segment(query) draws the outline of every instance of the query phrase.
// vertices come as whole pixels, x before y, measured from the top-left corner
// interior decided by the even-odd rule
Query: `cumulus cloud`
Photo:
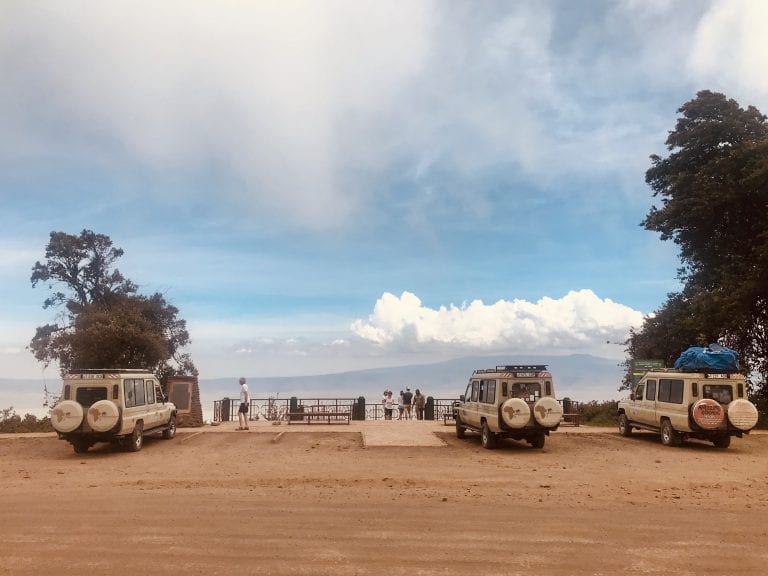
[[[390,293],[383,293],[367,320],[357,319],[351,326],[352,331],[365,340],[387,347],[410,347],[421,348],[452,347],[491,351],[514,349],[521,352],[536,351],[542,353],[595,351],[608,342],[626,338],[630,327],[639,327],[643,319],[642,313],[607,299],[600,299],[593,291],[585,290],[572,291],[559,299],[545,297],[534,303],[522,300],[500,301],[489,305],[477,300],[457,306],[442,306],[437,309],[425,307],[416,295],[405,291],[399,297]]]

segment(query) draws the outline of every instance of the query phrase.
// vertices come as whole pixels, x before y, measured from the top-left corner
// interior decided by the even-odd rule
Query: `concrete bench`
[[[306,410],[302,412],[292,412],[288,413],[288,424],[297,423],[302,423],[311,424],[313,420],[329,424],[350,424],[351,420],[351,410],[337,410]]]

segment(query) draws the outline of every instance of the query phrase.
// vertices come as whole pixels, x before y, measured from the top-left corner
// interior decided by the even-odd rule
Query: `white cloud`
[[[512,349],[519,352],[559,353],[566,352],[592,352],[604,348],[606,342],[626,339],[630,327],[639,327],[643,319],[642,313],[607,299],[600,299],[590,289],[570,292],[560,299],[543,298],[534,304],[523,300],[501,301],[488,305],[479,300],[458,307],[453,304],[434,309],[423,306],[419,298],[406,291],[399,297],[389,293],[382,294],[368,320],[356,320],[350,328],[361,338],[386,347],[408,347],[432,349],[436,347],[459,347],[487,351],[500,351]]]
[[[223,171],[233,186],[215,193],[255,214],[267,209],[309,226],[322,228],[354,211],[357,190],[343,180],[349,157],[359,155],[360,142],[338,142],[344,127],[355,125],[357,117],[382,114],[406,81],[418,72],[426,45],[425,23],[431,2],[399,3],[396,8],[387,3],[357,0],[350,2],[253,2],[188,0],[151,3],[70,1],[64,4],[29,1],[0,7],[0,66],[5,88],[0,104],[0,123],[14,131],[3,135],[0,151],[7,158],[68,156],[87,164],[121,163],[169,172]]]
[[[701,20],[695,35],[693,48],[688,61],[688,66],[704,88],[710,88],[724,92],[728,96],[737,99],[742,106],[752,104],[763,110],[768,104],[768,77],[764,72],[768,67],[768,3],[761,0],[718,0]]]

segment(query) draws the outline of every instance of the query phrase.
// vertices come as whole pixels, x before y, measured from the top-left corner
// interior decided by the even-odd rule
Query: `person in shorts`
[[[406,389],[403,394],[404,418],[410,420],[412,417],[412,404],[413,394],[408,386]]]
[[[245,378],[241,377],[239,380],[240,386],[240,405],[238,410],[239,428],[236,430],[249,430],[248,424],[249,398],[248,386],[247,386]]]

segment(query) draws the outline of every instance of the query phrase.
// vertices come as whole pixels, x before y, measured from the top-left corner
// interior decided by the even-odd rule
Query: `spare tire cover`
[[[83,410],[80,404],[71,400],[65,400],[57,404],[51,411],[51,423],[55,430],[62,433],[68,433],[74,431],[81,425],[83,418]]]
[[[502,403],[501,410],[502,418],[506,425],[512,428],[519,429],[527,425],[530,420],[530,409],[527,403],[522,398],[511,398]]]
[[[538,423],[542,426],[549,428],[559,425],[563,415],[563,411],[562,407],[556,399],[551,397],[543,397],[534,404],[533,413],[534,417]]]
[[[723,423],[725,415],[724,409],[718,402],[713,399],[701,399],[694,404],[691,411],[693,419],[700,427],[706,430],[712,430],[717,428]]]
[[[754,404],[745,399],[736,399],[728,405],[728,418],[733,426],[743,431],[748,431],[756,426],[758,419],[758,411]]]
[[[89,425],[95,432],[106,432],[115,427],[119,419],[119,410],[115,403],[109,400],[100,400],[93,404],[87,411],[86,416]]]

